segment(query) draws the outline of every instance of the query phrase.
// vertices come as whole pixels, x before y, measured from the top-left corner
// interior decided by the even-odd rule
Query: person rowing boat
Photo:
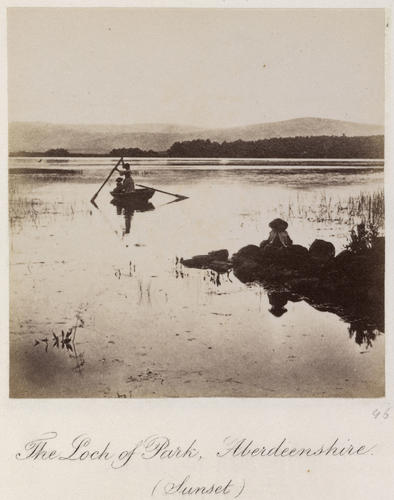
[[[124,194],[125,193],[129,193],[135,191],[135,185],[133,180],[131,176],[130,166],[129,163],[125,163],[122,170],[119,170],[119,168],[116,168],[120,175],[124,175],[124,180],[122,184]]]
[[[124,176],[123,184],[118,180],[115,189],[111,193],[113,198],[123,203],[127,200],[130,201],[147,202],[152,197],[155,192],[163,193],[177,198],[173,201],[179,201],[187,199],[187,196],[179,195],[155,188],[138,184],[136,185],[144,189],[135,189],[134,181],[131,176],[130,165],[123,162],[123,157],[121,157],[111,171],[96,193],[93,196],[90,201],[93,205],[97,207],[95,200],[105,185],[109,180],[115,171]],[[123,166],[122,171],[118,168],[121,162]]]

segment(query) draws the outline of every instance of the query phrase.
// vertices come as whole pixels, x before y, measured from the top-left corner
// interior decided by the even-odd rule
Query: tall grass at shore
[[[37,198],[32,198],[23,193],[19,190],[18,186],[9,184],[9,208],[8,206],[9,221],[10,228],[15,229],[19,224],[27,222],[36,227],[39,227],[39,219],[44,216],[64,215],[72,218],[77,210],[73,204],[66,204],[60,201],[44,201]]]
[[[37,219],[39,215],[42,203],[38,200],[26,197],[21,194],[18,188],[14,185],[9,184],[9,223],[11,228],[15,226],[19,221],[26,220],[33,224],[33,225],[37,225]]]
[[[336,223],[342,225],[353,226],[360,223],[377,227],[381,233],[384,232],[384,216],[385,212],[384,193],[383,189],[370,193],[361,193],[355,196],[350,196],[346,199],[341,199],[328,196],[325,191],[320,194],[320,199],[317,199],[315,203],[306,202],[298,195],[296,201],[289,201],[288,207],[282,207],[281,215],[290,219],[303,219],[311,222],[326,223]]]

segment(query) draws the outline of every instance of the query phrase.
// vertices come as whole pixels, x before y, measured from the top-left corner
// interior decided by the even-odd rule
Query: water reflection
[[[233,277],[233,273],[184,269],[176,257],[227,246],[231,253],[255,239],[261,240],[266,222],[280,215],[280,207],[295,206],[299,194],[287,187],[282,175],[267,187],[266,176],[260,174],[261,181],[251,172],[182,175],[182,186],[168,173],[154,172],[146,181],[163,189],[191,193],[187,203],[162,205],[167,199],[157,194],[155,211],[143,216],[134,213],[154,207],[116,207],[105,192],[96,200],[101,207],[97,210],[88,202],[104,176],[101,169],[96,176],[89,171],[84,178],[43,176],[33,182],[31,176],[13,176],[14,189],[11,193],[12,213],[25,231],[12,230],[11,349],[11,393],[23,397],[52,396],[101,397],[132,392],[133,397],[180,396],[315,396],[376,397],[383,394],[384,356],[384,336],[380,336],[373,321],[359,319],[368,315],[345,314],[320,298],[308,306],[307,297],[287,296],[288,290],[271,285],[247,287]],[[338,252],[347,236],[346,220],[327,226],[300,218],[291,234],[304,245],[313,240],[318,229],[321,238],[333,239]],[[69,312],[87,297],[91,303],[85,329],[78,332],[71,350],[61,344],[61,327],[55,325],[63,319],[65,335],[73,323]],[[310,174],[291,177],[300,189],[302,206],[319,206],[320,194]],[[347,176],[343,191],[331,189],[331,178],[319,176],[333,200],[345,200],[364,189],[363,173],[357,175],[357,185]],[[59,337],[59,347],[53,345],[52,330]],[[163,382],[154,378],[150,372],[162,374]],[[33,348],[34,338],[48,340],[39,344]],[[52,297],[51,313],[46,306],[48,297]],[[316,310],[336,312],[325,315]],[[368,355],[360,355],[368,346]],[[277,200],[271,208],[273,195]],[[361,371],[366,382],[360,381]]]
[[[268,292],[268,296],[269,302],[272,307],[269,310],[270,313],[276,317],[280,317],[288,311],[284,306],[287,304],[290,295],[286,292]]]
[[[377,329],[372,326],[364,319],[359,319],[351,322],[348,328],[349,336],[350,340],[354,337],[355,342],[360,346],[365,345],[366,349],[372,347],[372,343],[380,333]]]
[[[288,302],[297,302],[304,301],[318,311],[334,313],[348,325],[349,339],[354,338],[355,342],[360,346],[372,347],[373,342],[379,334],[384,333],[384,311],[374,308],[367,310],[362,302],[356,301],[352,304],[317,303],[310,300],[306,297],[283,291],[270,291],[263,286],[267,292],[269,303],[271,306],[268,310],[273,316],[280,317],[288,311],[285,307]]]
[[[131,223],[135,212],[142,212],[151,211],[155,209],[154,205],[152,203],[148,202],[140,204],[127,204],[114,200],[110,201],[116,208],[116,215],[124,217],[125,225],[123,232],[123,235],[130,233]]]
[[[339,297],[337,302],[329,301],[316,301],[305,295],[301,295],[294,293],[268,282],[264,282],[259,284],[259,289],[264,291],[267,295],[270,306],[267,311],[277,318],[279,318],[289,311],[285,306],[289,303],[305,302],[313,308],[319,311],[333,313],[348,325],[349,338],[354,340],[360,346],[371,348],[376,338],[384,332],[384,307],[377,307],[375,302],[372,307],[367,305],[360,296],[350,303],[344,302],[341,303]],[[230,276],[231,271],[222,273],[207,269],[202,277],[203,281],[207,281],[215,286],[215,294],[221,295],[218,289],[221,287],[223,278],[226,278],[226,283],[232,283]],[[178,258],[175,260],[175,274],[176,278],[188,278],[190,275],[184,272],[184,267]]]
[[[54,332],[52,332],[52,338],[45,337],[37,339],[36,338],[32,347],[36,347],[40,345],[44,346],[45,352],[46,354],[52,341],[52,349],[60,350],[69,355],[69,357],[75,361],[74,370],[81,374],[82,374],[82,369],[85,363],[84,353],[78,352],[76,338],[78,328],[84,328],[84,323],[82,318],[77,318],[77,323],[66,331],[61,330],[61,334],[58,335]]]

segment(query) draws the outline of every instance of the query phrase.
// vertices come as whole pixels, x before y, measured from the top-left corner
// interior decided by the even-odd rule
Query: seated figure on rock
[[[286,248],[292,246],[292,241],[286,230],[288,226],[287,222],[279,218],[277,218],[270,222],[269,225],[271,231],[268,239],[261,242],[260,244],[260,248],[264,248],[268,247],[275,248]]]

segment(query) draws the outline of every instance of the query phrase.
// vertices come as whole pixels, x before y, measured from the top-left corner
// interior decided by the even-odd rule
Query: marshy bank
[[[272,307],[270,313],[280,316],[286,312],[284,307],[288,301],[297,302],[303,300],[319,311],[333,312],[352,325],[365,325],[365,331],[374,330],[384,331],[384,297],[385,241],[384,237],[379,237],[376,229],[373,225],[367,230],[363,224],[358,224],[356,231],[351,232],[351,240],[345,249],[335,256],[335,246],[330,242],[317,239],[308,248],[297,244],[275,247],[263,241],[259,246],[251,244],[242,248],[230,258],[227,250],[212,251],[206,255],[200,255],[180,262],[187,267],[213,270],[220,274],[232,272],[244,284],[258,283],[266,290]]]
[[[297,302],[303,300],[318,310],[333,312],[352,325],[364,325],[365,331],[384,330],[385,258],[384,217],[384,193],[382,189],[370,194],[361,193],[357,196],[350,196],[347,201],[335,201],[324,193],[320,195],[320,201],[311,206],[300,203],[299,197],[296,204],[289,203],[288,214],[290,219],[300,218],[312,222],[344,224],[350,228],[347,244],[336,256],[333,242],[315,239],[308,248],[290,240],[287,233],[283,233],[288,240],[283,242],[277,238],[277,244],[265,239],[259,245],[249,244],[240,249],[230,258],[228,250],[223,249],[181,260],[183,265],[190,268],[210,269],[220,274],[232,272],[243,284],[258,283],[266,290],[272,307],[270,312],[280,316],[286,312],[284,306],[288,301]],[[271,234],[275,233],[273,228],[278,225],[276,229],[286,231],[288,223],[280,218],[270,222]]]
[[[256,167],[245,162],[241,168],[221,170],[206,161],[191,169],[188,163],[159,167],[142,159],[138,161],[136,181],[168,191],[184,193],[191,198],[181,203],[166,205],[167,197],[157,194],[151,199],[155,210],[134,213],[129,219],[110,204],[109,186],[100,193],[97,210],[88,202],[108,171],[108,165],[100,166],[101,159],[70,159],[66,167],[84,171],[73,176],[10,174],[10,303],[11,396],[16,397],[131,397],[243,396],[274,397],[368,397],[384,395],[384,330],[363,323],[363,317],[350,319],[312,306],[305,300],[292,301],[278,289],[269,290],[254,282],[246,286],[232,271],[219,274],[215,271],[186,268],[180,264],[179,257],[206,253],[214,248],[227,248],[231,255],[252,242],[257,245],[266,237],[268,223],[277,216],[289,221],[289,232],[294,242],[308,248],[315,239],[331,241],[338,255],[348,242],[350,230],[371,212],[380,225],[380,235],[384,234],[383,172],[369,169],[324,173],[312,169],[305,173]],[[61,331],[67,332],[74,324],[82,303],[83,327],[78,327],[75,346],[81,368],[77,369],[75,353],[61,346]],[[59,348],[51,346],[55,339],[52,332],[59,338]]]

